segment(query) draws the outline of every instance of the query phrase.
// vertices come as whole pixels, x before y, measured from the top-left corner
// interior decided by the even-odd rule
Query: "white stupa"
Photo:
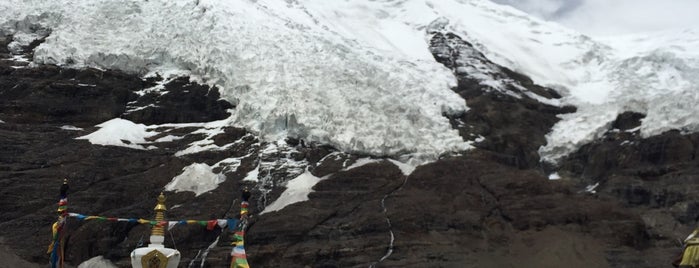
[[[158,202],[154,210],[156,213],[155,220],[158,224],[153,226],[150,238],[150,244],[146,247],[136,248],[131,254],[131,259],[132,267],[137,268],[177,268],[181,257],[180,251],[163,246],[165,225],[161,224],[164,220],[164,213],[166,210],[165,201],[165,197],[162,192],[158,198]]]

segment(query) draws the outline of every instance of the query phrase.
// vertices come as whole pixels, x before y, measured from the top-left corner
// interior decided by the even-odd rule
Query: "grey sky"
[[[542,18],[555,21],[590,35],[605,35],[644,32],[670,29],[699,28],[699,16],[695,13],[699,12],[699,0],[491,0],[503,4],[507,4]]]

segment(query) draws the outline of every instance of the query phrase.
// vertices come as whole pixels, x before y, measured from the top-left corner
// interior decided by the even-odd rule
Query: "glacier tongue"
[[[201,81],[220,86],[223,95],[237,106],[233,118],[234,124],[245,127],[270,140],[288,136],[331,144],[343,150],[381,155],[402,154],[428,155],[431,159],[442,152],[462,150],[469,148],[443,115],[464,112],[467,108],[464,100],[449,89],[455,85],[455,79],[449,70],[429,58],[424,29],[396,23],[385,27],[401,28],[411,40],[421,39],[422,54],[409,56],[413,48],[374,47],[335,33],[328,22],[300,9],[270,1],[231,1],[227,0],[175,1],[119,1],[105,0],[84,2],[64,1],[3,1],[0,9],[14,16],[0,18],[6,30],[14,23],[8,19],[20,19],[37,14],[35,22],[51,29],[51,35],[35,52],[34,62],[82,67],[115,68],[137,73],[186,71]],[[369,14],[380,19],[385,14]]]
[[[575,63],[587,69],[587,76],[579,78],[574,85],[570,87],[570,94],[565,100],[579,108],[576,113],[561,116],[562,121],[555,125],[551,133],[547,136],[548,144],[539,150],[542,160],[553,163],[575,150],[580,146],[599,137],[607,131],[618,114],[629,111],[645,114],[640,130],[642,136],[647,137],[660,134],[665,131],[676,129],[686,133],[699,131],[699,119],[696,115],[699,111],[699,66],[699,35],[691,30],[679,33],[657,33],[650,35],[638,35],[614,38],[599,41],[608,45],[604,52],[592,49],[587,55],[595,55],[596,61]]]

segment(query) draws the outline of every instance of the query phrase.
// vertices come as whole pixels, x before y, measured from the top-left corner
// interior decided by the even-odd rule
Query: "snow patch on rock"
[[[416,168],[416,166],[415,166],[392,159],[387,159],[402,171],[401,172],[406,176],[409,176]]]
[[[549,181],[550,180],[560,180],[561,178],[561,176],[556,172],[553,173],[548,176]]]
[[[249,172],[248,172],[246,176],[243,180],[244,181],[259,182],[259,177],[258,179],[260,166],[258,165],[256,168]]]
[[[100,255],[92,258],[78,265],[78,268],[117,268],[117,266],[109,260]]]
[[[350,170],[359,167],[369,164],[373,163],[377,163],[383,161],[383,159],[362,158],[358,158],[354,163],[349,166],[342,169],[343,171],[346,170]]]
[[[63,130],[74,131],[81,131],[85,129],[78,127],[70,125],[64,125],[59,128]]]
[[[182,173],[176,177],[163,188],[167,191],[173,191],[177,192],[184,191],[190,191],[195,193],[195,197],[205,193],[217,188],[219,184],[225,181],[226,177],[221,174],[217,174],[212,171],[212,167],[204,163],[194,163],[184,168]]]
[[[87,140],[93,144],[109,146],[118,146],[144,150],[149,148],[142,146],[147,142],[145,138],[158,134],[157,132],[149,131],[147,126],[143,124],[137,124],[129,120],[118,118],[116,118],[97,125],[100,129],[90,134],[76,138]]]
[[[287,182],[285,191],[281,194],[279,198],[265,208],[260,214],[281,210],[287,206],[292,204],[309,200],[308,195],[313,191],[312,188],[319,182],[325,178],[319,178],[313,175],[308,170],[297,177]]]
[[[175,153],[176,156],[180,156],[197,153],[199,152],[212,150],[219,151],[224,150],[242,141],[242,139],[232,143],[226,144],[222,146],[216,145],[213,138],[220,133],[224,132],[224,128],[230,125],[230,118],[221,120],[204,123],[174,124],[166,124],[162,126],[185,127],[201,127],[190,134],[203,134],[204,138],[200,140],[190,143],[188,147]]]

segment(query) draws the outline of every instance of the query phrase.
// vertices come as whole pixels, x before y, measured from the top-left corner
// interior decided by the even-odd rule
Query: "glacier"
[[[689,133],[698,130],[699,77],[698,34],[693,30],[601,39],[587,36],[552,22],[543,21],[513,8],[482,0],[386,0],[382,1],[266,0],[171,0],[131,1],[123,0],[70,1],[7,0],[0,3],[0,32],[15,35],[16,46],[49,35],[35,51],[34,63],[78,67],[113,68],[146,75],[175,73],[188,75],[201,82],[221,87],[222,95],[237,106],[229,123],[247,128],[269,141],[287,136],[334,145],[344,151],[383,155],[404,155],[432,159],[441,153],[471,149],[470,141],[462,140],[443,115],[468,112],[465,101],[449,89],[455,85],[455,78],[449,70],[434,61],[428,47],[426,27],[436,20],[448,21],[444,27],[472,44],[493,62],[530,76],[536,83],[556,89],[564,97],[559,104],[578,106],[577,112],[564,115],[547,136],[548,143],[539,150],[542,160],[553,163],[608,130],[616,115],[625,111],[641,112],[648,116],[642,121],[641,134],[648,137],[674,128]]]
[[[259,134],[263,139],[272,140],[287,136],[334,145],[342,150],[380,155],[411,154],[433,158],[442,152],[468,149],[470,145],[453,130],[444,114],[464,113],[468,109],[463,99],[449,89],[457,82],[450,71],[433,60],[425,60],[429,55],[426,40],[422,40],[424,50],[419,57],[409,57],[405,53],[367,46],[329,30],[329,26],[316,21],[291,3],[282,5],[271,0],[268,5],[263,1],[105,1],[84,2],[64,1],[6,1],[1,4],[4,31],[12,33],[12,26],[18,23],[7,18],[18,18],[26,24],[34,24],[51,29],[51,33],[35,51],[34,63],[81,67],[111,68],[145,74],[156,72],[168,73],[185,71],[204,83],[220,86],[223,96],[236,106],[232,122]],[[409,26],[407,31],[423,34],[421,30]]]

